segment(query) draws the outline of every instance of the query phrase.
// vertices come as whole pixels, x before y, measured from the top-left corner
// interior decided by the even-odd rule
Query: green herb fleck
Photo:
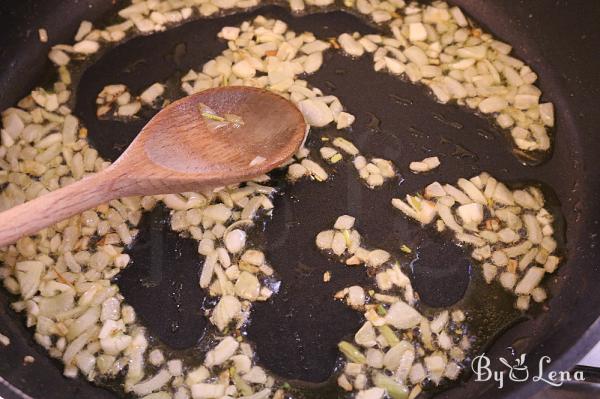
[[[402,252],[409,254],[412,253],[412,249],[406,245],[404,243],[400,248]]]
[[[342,160],[342,155],[339,153],[336,154],[329,159],[330,163],[334,164]]]
[[[206,112],[202,112],[202,115],[204,118],[220,122],[224,122],[226,121],[225,118],[221,117],[217,115]]]
[[[338,345],[339,350],[352,362],[362,364],[366,364],[366,358],[362,352],[356,347],[350,343],[346,341],[341,341]]]

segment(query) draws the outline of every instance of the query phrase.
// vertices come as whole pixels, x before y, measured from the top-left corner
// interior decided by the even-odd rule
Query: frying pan
[[[403,259],[410,267],[413,283],[426,307],[465,306],[475,321],[470,332],[483,338],[477,345],[493,359],[514,353],[527,353],[527,366],[535,370],[542,355],[552,359],[546,370],[569,370],[600,338],[600,264],[599,226],[600,174],[597,163],[600,146],[598,100],[600,93],[600,58],[598,54],[600,5],[589,1],[483,1],[455,0],[458,5],[497,37],[514,45],[514,52],[538,73],[545,100],[554,102],[558,113],[553,152],[546,158],[535,162],[515,156],[506,135],[487,120],[457,106],[436,104],[423,88],[373,71],[370,59],[351,60],[335,53],[327,54],[324,68],[308,79],[311,84],[339,97],[357,119],[350,137],[364,152],[394,160],[404,177],[374,193],[356,182],[348,166],[339,165],[330,186],[302,183],[286,185],[275,171],[273,178],[284,194],[276,197],[273,219],[252,233],[256,245],[263,246],[282,283],[278,294],[269,302],[256,304],[246,334],[255,343],[259,362],[274,373],[309,391],[313,397],[336,397],[327,382],[336,366],[336,342],[357,330],[362,316],[330,298],[333,292],[346,285],[370,283],[359,269],[343,268],[317,253],[312,244],[315,234],[330,225],[342,212],[354,215],[367,242],[390,250],[402,242],[417,248],[418,258]],[[389,198],[414,192],[430,182],[432,177],[410,175],[402,166],[429,153],[440,154],[443,166],[434,177],[447,183],[485,170],[513,185],[529,183],[540,184],[558,218],[563,264],[547,283],[551,296],[547,304],[523,316],[512,310],[512,302],[497,286],[482,287],[479,271],[474,270],[467,253],[444,237],[410,223],[389,207]],[[135,38],[102,53],[81,71],[83,75],[76,87],[74,112],[89,129],[91,142],[104,158],[115,159],[151,114],[134,123],[99,121],[94,116],[94,100],[98,91],[108,83],[126,83],[134,93],[151,84],[196,68],[223,50],[224,44],[213,39],[222,26],[235,24],[259,14],[283,19],[295,30],[310,30],[325,38],[347,31],[372,32],[377,29],[350,14],[334,11],[292,18],[284,8],[271,5],[254,11],[190,23],[159,34]],[[116,280],[128,302],[134,306],[156,343],[188,358],[202,357],[202,340],[210,334],[210,328],[201,311],[212,303],[196,285],[200,263],[194,242],[177,236],[169,228],[167,210],[159,207],[143,216],[137,241],[129,251],[134,262]],[[45,55],[51,45],[71,40],[82,18],[98,23],[109,20],[119,5],[105,0],[44,1],[4,0],[0,5],[0,109],[4,109],[47,80],[51,69]],[[79,379],[62,378],[61,367],[34,344],[22,318],[9,309],[10,295],[0,290],[0,329],[11,338],[11,345],[0,349],[0,395],[5,398],[114,398],[119,396]],[[528,398],[547,387],[542,382],[510,383],[499,391],[493,382],[476,382],[468,372],[461,382],[435,396],[442,398]],[[598,391],[591,384],[542,393],[543,397],[598,397]],[[49,43],[39,43],[37,28],[46,27],[50,37]],[[335,270],[331,283],[325,286],[321,280],[324,270]],[[319,136],[333,133],[319,130],[307,145],[314,148]],[[36,362],[25,365],[22,358],[31,354]],[[181,95],[172,84],[170,95]]]

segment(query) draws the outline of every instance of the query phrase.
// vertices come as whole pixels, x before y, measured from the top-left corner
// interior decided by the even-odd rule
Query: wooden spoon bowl
[[[168,179],[167,192],[173,192],[173,179],[180,181],[182,186],[177,191],[187,191],[198,187],[199,182],[204,187],[208,185],[218,186],[246,180],[268,172],[291,157],[298,148],[305,134],[306,127],[301,113],[296,107],[283,97],[266,90],[235,86],[207,90],[174,102],[153,117],[126,151],[112,166],[121,169],[120,162],[131,163],[136,157],[138,162],[151,163],[153,167],[147,177]],[[210,120],[205,118],[199,110],[201,104],[208,106],[219,115],[234,114],[243,118],[243,125],[235,128],[232,123],[214,130],[210,128]],[[263,157],[264,161],[250,165],[258,157]],[[143,194],[149,194],[144,188]]]

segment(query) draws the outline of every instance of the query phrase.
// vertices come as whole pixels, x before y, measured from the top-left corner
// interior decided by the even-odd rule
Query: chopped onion
[[[207,367],[219,366],[229,359],[235,352],[238,348],[239,344],[233,337],[227,336],[214,348],[207,353],[204,363]]]
[[[408,329],[412,328],[416,326],[420,323],[422,317],[420,313],[412,307],[401,301],[399,301],[391,305],[385,317],[386,322],[391,325],[398,329]]]

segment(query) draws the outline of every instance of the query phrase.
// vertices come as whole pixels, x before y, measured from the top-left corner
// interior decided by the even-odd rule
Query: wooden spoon
[[[0,213],[0,246],[4,246],[53,224],[113,199],[130,196],[174,193],[203,190],[252,179],[273,169],[291,157],[299,147],[304,137],[306,126],[302,115],[292,103],[278,95],[262,89],[232,86],[207,90],[181,99],[169,105],[152,118],[122,155],[108,169]],[[232,124],[214,129],[214,123],[201,114],[201,104],[205,104],[219,115],[232,114],[242,117],[243,125],[237,127]]]

